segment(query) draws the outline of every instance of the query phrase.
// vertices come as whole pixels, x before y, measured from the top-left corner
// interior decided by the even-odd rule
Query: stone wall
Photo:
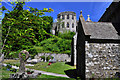
[[[64,24],[64,28],[63,28],[61,24],[59,31],[62,32],[64,32],[65,29],[66,32],[66,30],[70,31],[69,30],[73,32],[76,32],[77,21],[76,18],[76,13],[68,11],[64,12],[62,12],[57,15],[57,16],[61,17],[56,19],[59,19],[57,20],[62,19],[62,21],[60,22],[64,22],[63,26]],[[67,27],[67,23],[69,23],[69,28]],[[67,15],[69,15],[69,19],[67,19]],[[72,27],[72,24],[74,24],[74,27]],[[61,18],[63,17],[64,15],[64,19]],[[73,20],[72,18],[73,15]]]
[[[86,78],[90,78],[94,76],[96,78],[100,78],[98,77],[103,78],[109,78],[114,76],[116,72],[118,72],[120,68],[120,54],[119,56],[120,52],[120,46],[116,43],[117,44],[111,43],[90,43],[86,42],[85,46],[86,54]]]
[[[53,56],[54,57],[56,61],[63,61],[64,62],[65,61],[70,62],[71,60],[71,56],[67,54],[61,54],[49,53],[37,53],[39,54],[34,57],[36,58],[40,58],[40,56],[47,56],[45,57],[49,56]]]

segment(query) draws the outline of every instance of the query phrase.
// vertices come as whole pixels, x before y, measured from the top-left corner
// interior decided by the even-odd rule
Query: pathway
[[[30,69],[31,70],[35,72],[33,73],[39,73],[47,75],[57,76],[60,77],[64,77],[69,78],[67,75],[59,74],[48,72],[38,70]],[[12,67],[12,68],[19,69],[19,67],[13,66]],[[26,68],[26,70],[28,69],[30,68]],[[7,64],[2,64],[5,65]]]

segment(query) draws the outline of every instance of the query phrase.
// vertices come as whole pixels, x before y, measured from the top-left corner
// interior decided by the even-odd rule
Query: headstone
[[[29,57],[29,52],[25,50],[21,51],[19,54],[20,64],[19,71],[20,73],[24,73],[25,71],[25,64],[27,60]],[[25,56],[24,57],[24,55],[25,55]]]

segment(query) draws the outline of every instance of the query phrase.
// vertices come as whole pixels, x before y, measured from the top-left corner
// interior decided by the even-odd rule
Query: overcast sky
[[[48,13],[46,13],[46,16],[52,16],[54,21],[57,17],[57,13],[58,14],[61,12],[68,11],[72,11],[76,13],[77,19],[77,20],[79,19],[80,11],[82,10],[84,18],[85,18],[85,20],[87,19],[87,15],[89,14],[91,19],[93,22],[97,22],[103,14],[105,12],[106,8],[108,8],[111,3],[111,0],[108,1],[110,2],[92,2],[95,0],[91,0],[91,2],[26,2],[26,4],[24,8],[25,9],[27,9],[26,6],[30,6],[31,7],[40,9],[47,8],[51,8],[55,11],[54,12]],[[7,9],[12,10],[12,6],[11,4],[7,2],[3,2],[2,5],[3,7],[4,5]],[[72,1],[74,0],[70,0]]]

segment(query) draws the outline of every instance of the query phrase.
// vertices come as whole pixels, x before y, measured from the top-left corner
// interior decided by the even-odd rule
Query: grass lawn
[[[64,63],[66,62],[60,62],[52,63],[49,67],[48,64],[50,62],[40,62],[36,64],[33,65],[35,66],[26,66],[26,68],[28,68],[38,70],[49,72],[61,74],[65,74],[64,71],[66,70],[73,69],[77,69],[73,66],[71,66],[67,64]],[[7,63],[20,65],[20,64],[19,60],[5,60],[4,63]]]
[[[49,78],[52,79],[57,79],[55,78],[62,79],[68,79],[70,78],[60,77],[55,76],[47,75],[42,74],[42,75],[37,77],[38,80],[40,79],[41,80],[41,79],[46,80],[47,79],[48,80]],[[14,72],[9,71],[5,70],[1,70],[0,73],[1,77],[0,75],[0,79],[4,79],[2,80],[9,78],[11,73],[12,75]],[[74,79],[69,79],[72,80],[76,80]]]
[[[10,74],[15,73],[10,71],[4,70],[0,70],[0,74],[2,78],[9,78],[10,76]]]
[[[64,63],[66,62],[59,62],[53,63],[49,66],[48,67],[48,62],[40,62],[38,63],[31,67],[32,66],[25,66],[28,68],[39,70],[49,72],[61,74],[65,74],[64,71],[67,70],[71,69],[75,69],[76,68],[67,64]]]
[[[14,64],[19,66],[20,65],[20,61],[18,60],[4,60],[3,64],[4,63],[9,64]]]

